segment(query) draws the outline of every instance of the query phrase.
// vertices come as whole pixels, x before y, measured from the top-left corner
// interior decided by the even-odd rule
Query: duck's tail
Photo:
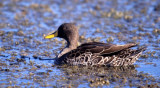
[[[125,59],[130,59],[130,62],[126,64],[131,65],[136,62],[141,55],[143,51],[145,51],[147,47],[145,46],[143,47],[136,49],[138,50],[133,50],[131,55],[129,56],[127,56],[129,57]]]
[[[133,65],[133,63],[135,63],[141,55],[143,51],[145,51],[147,47],[146,46],[144,47],[138,48],[137,50],[129,49],[124,50],[119,53],[119,58],[118,56],[116,60],[119,61],[119,62],[111,64],[113,66],[126,66]]]
[[[135,51],[132,55],[135,55],[141,53],[147,49],[147,46],[143,46],[145,47],[141,47],[136,50]]]

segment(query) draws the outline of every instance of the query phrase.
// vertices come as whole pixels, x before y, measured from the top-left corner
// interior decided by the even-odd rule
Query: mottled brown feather
[[[105,50],[101,53],[104,54],[109,54],[117,52],[122,50],[136,46],[138,44],[131,43],[130,44],[120,45],[110,45],[110,48],[106,47],[105,46]]]
[[[83,50],[87,50],[93,53],[97,53],[102,55],[105,54],[109,54],[114,53],[120,51],[124,49],[130,48],[136,46],[137,44],[132,43],[123,45],[119,45],[109,44],[97,42],[91,42],[83,44],[77,48],[80,49],[83,51]]]

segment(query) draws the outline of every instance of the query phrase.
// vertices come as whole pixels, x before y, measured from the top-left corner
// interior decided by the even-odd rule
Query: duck
[[[136,47],[138,45],[135,43],[128,43],[123,45],[111,44],[99,42],[92,42],[84,43],[78,46],[79,38],[79,33],[78,29],[75,25],[74,23],[62,23],[55,32],[52,32],[44,36],[45,39],[48,39],[56,37],[62,38],[67,41],[66,42],[67,44],[65,48],[61,50],[59,54],[57,55],[55,60],[55,64],[60,65],[67,64],[65,65],[78,66],[126,66],[133,65],[138,59],[141,56],[142,52],[146,50],[146,47],[143,47],[135,49],[131,49],[132,47]]]

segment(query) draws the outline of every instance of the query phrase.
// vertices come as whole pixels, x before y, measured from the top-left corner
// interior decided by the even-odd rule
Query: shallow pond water
[[[160,1],[158,0],[114,0],[74,0],[70,1],[64,0],[1,0],[0,5],[0,87],[9,87],[7,88],[16,87],[80,87],[78,88],[85,87],[118,87],[160,87],[160,43]],[[141,46],[146,45],[147,49],[139,59],[133,66],[127,67],[92,67],[62,66],[58,66],[54,65],[54,59],[57,54],[65,45],[65,40],[57,38],[47,40],[43,38],[43,35],[56,30],[60,24],[64,23],[66,22],[74,22],[79,29],[80,39],[80,43],[88,42],[93,41],[98,41],[107,43],[120,44],[124,44],[134,42],[138,43]]]

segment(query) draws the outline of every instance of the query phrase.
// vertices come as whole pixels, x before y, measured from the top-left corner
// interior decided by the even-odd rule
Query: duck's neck
[[[67,41],[67,45],[66,48],[75,49],[77,48],[78,44],[78,40],[70,40],[72,41]]]
[[[58,58],[60,58],[60,57],[74,49],[76,49],[78,46],[78,38],[77,40],[75,39],[76,40],[67,41],[67,46],[59,53]]]

